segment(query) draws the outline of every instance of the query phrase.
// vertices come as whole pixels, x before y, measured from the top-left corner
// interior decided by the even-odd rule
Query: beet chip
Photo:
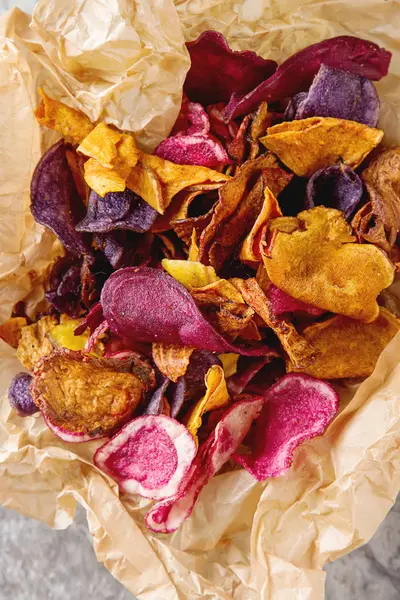
[[[373,80],[379,80],[387,74],[391,57],[391,53],[371,42],[363,39],[350,36],[338,36],[309,46],[294,54],[278,67],[275,73],[247,94],[234,94],[225,111],[225,117],[226,121],[251,112],[263,101],[272,103],[287,97],[291,97],[299,92],[304,91],[310,86],[314,77],[322,64],[354,73]]]
[[[173,496],[177,492],[189,469],[196,454],[196,444],[186,427],[175,420],[164,415],[146,415],[133,420],[128,424],[108,442],[98,449],[94,457],[95,465],[114,478],[125,493],[139,494],[143,497],[157,499]]]
[[[263,398],[252,396],[237,402],[224,412],[216,427],[204,444],[202,444],[186,479],[182,484],[174,497],[158,503],[148,512],[145,519],[147,526],[155,532],[164,533],[170,533],[176,530],[192,513],[195,503],[202,489],[224,464],[236,450],[246,435],[252,423],[259,415],[263,405]]]
[[[363,186],[360,177],[349,167],[341,163],[315,172],[308,182],[306,190],[306,199],[305,208],[309,209],[319,205],[323,205],[331,208],[335,208],[342,211],[348,219],[354,212],[361,199],[363,191]]]
[[[195,41],[187,43],[191,61],[191,66],[187,74],[183,89],[191,101],[207,105],[222,102],[228,102],[233,94],[245,94],[269,77],[275,72],[277,65],[275,61],[264,59],[251,51],[236,52],[230,49],[226,40],[222,34],[216,31],[211,30],[203,32]]]
[[[86,215],[82,221],[76,225],[76,230],[80,232],[105,233],[115,230],[130,230],[142,233],[150,230],[158,214],[151,206],[130,190],[127,189],[123,192],[111,192],[102,197],[92,190],[89,196],[88,206]]]
[[[375,128],[379,118],[379,100],[377,92],[372,82],[368,79],[358,74],[322,64],[310,88],[309,92],[305,95],[301,93],[301,98],[297,98],[292,105],[292,111],[295,105],[293,119],[303,119],[315,116],[324,116],[356,121]]]
[[[247,355],[267,355],[272,351],[266,347],[237,346],[228,342],[208,323],[197,307],[190,293],[177,281],[162,271],[146,267],[131,267],[118,270],[110,276],[102,290],[101,303],[105,317],[112,331],[122,336],[141,342],[161,342],[167,344],[175,344],[217,352],[235,352]]]
[[[338,395],[329,384],[306,375],[300,374],[290,374],[285,376],[267,390],[264,396],[265,403],[260,416],[256,423],[255,434],[252,445],[252,453],[248,455],[235,454],[234,459],[247,469],[257,480],[262,481],[267,478],[281,476],[289,469],[292,463],[294,450],[304,441],[322,434],[333,419],[338,409],[339,399]]]
[[[40,223],[55,233],[66,248],[78,254],[90,252],[90,245],[86,235],[76,231],[75,225],[82,217],[84,213],[84,207],[76,189],[74,181],[66,156],[66,150],[68,146],[61,139],[45,153],[36,167],[32,177],[31,186],[31,212],[36,222]]]
[[[35,403],[40,409],[47,424],[54,434],[67,442],[83,442],[108,435],[129,420],[144,394],[145,388],[144,384],[132,371],[135,362],[129,357],[124,360],[116,359],[100,359],[69,350],[56,350],[50,355],[43,358],[35,365],[34,378],[30,389]]]

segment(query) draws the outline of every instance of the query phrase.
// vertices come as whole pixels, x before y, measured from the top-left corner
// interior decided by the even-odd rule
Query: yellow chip
[[[186,421],[186,426],[197,442],[197,433],[202,423],[202,418],[205,413],[226,406],[230,400],[226,385],[224,373],[223,369],[218,365],[213,365],[208,371],[205,377],[206,392],[203,398],[198,401],[190,413]]]
[[[309,177],[318,170],[329,166],[341,160],[350,167],[356,168],[380,142],[384,135],[382,131],[367,126],[361,123],[328,117],[313,117],[305,119],[281,123],[267,129],[267,135],[259,139],[264,146],[277,155],[281,161],[297,175],[303,177]]]
[[[193,288],[199,288],[218,281],[219,279],[215,272],[214,268],[206,266],[199,262],[194,261],[162,259],[162,265],[166,272],[188,289]]]
[[[218,355],[218,358],[221,360],[224,372],[225,378],[227,378],[231,376],[237,372],[237,366],[238,360],[240,355],[233,353],[226,353]]]
[[[89,333],[85,332],[79,336],[75,336],[74,333],[75,329],[82,323],[82,319],[64,318],[60,324],[54,326],[49,332],[49,338],[55,346],[77,351],[80,350],[84,350],[86,342],[89,337]]]
[[[119,174],[116,170],[104,167],[96,160],[91,158],[84,163],[85,180],[89,187],[103,198],[106,193],[124,191],[126,187],[126,181],[124,177]]]

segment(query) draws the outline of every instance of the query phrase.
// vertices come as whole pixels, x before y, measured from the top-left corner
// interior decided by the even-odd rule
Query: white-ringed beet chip
[[[180,487],[175,496],[158,503],[147,513],[145,520],[148,527],[152,530],[159,533],[170,533],[176,530],[190,515],[201,490],[218,471],[236,450],[247,434],[253,421],[259,416],[265,400],[258,396],[249,396],[235,403],[224,412],[215,429],[201,446],[188,475]]]
[[[109,475],[118,482],[120,489],[126,493],[137,494],[147,498],[162,499],[175,495],[179,487],[186,476],[196,454],[196,443],[186,427],[174,419],[161,414],[159,415],[146,415],[134,419],[124,427],[109,441],[97,450],[94,459],[95,465]]]
[[[294,450],[304,441],[322,434],[333,419],[338,409],[339,399],[338,395],[328,383],[300,373],[295,377],[291,374],[285,375],[267,390],[264,396],[265,403],[259,419],[256,423],[252,446],[252,453],[248,455],[235,454],[234,459],[248,470],[257,480],[261,481],[269,477],[276,477],[284,474],[291,467]]]

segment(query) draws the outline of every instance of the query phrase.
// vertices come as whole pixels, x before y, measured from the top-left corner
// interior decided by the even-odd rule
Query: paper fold
[[[153,535],[146,529],[142,518],[150,502],[136,497],[119,497],[117,485],[93,466],[92,457],[101,440],[85,444],[65,444],[51,433],[38,415],[24,419],[12,412],[5,397],[0,410],[0,503],[61,529],[72,523],[77,501],[85,507],[97,557],[140,600],[210,599],[237,600],[322,600],[324,591],[323,565],[364,543],[371,537],[393,503],[400,486],[400,334],[383,353],[372,376],[361,385],[349,404],[355,390],[341,388],[342,410],[325,436],[305,443],[296,452],[293,466],[287,475],[258,484],[246,471],[236,469],[213,478],[202,492],[192,517],[173,535]],[[390,76],[378,84],[382,104],[381,123],[387,144],[400,143],[400,56],[398,37],[400,26],[396,5],[380,0],[364,0],[362,9],[351,1],[249,0],[177,0],[174,5],[168,0],[111,0],[105,4],[94,0],[41,0],[35,10],[31,29],[28,16],[16,9],[0,21],[0,88],[2,103],[0,151],[0,321],[9,317],[14,303],[30,294],[32,308],[43,298],[43,280],[60,247],[53,236],[32,220],[29,211],[29,185],[32,171],[42,152],[55,140],[54,134],[40,130],[32,115],[39,85],[56,98],[84,111],[93,121],[100,118],[134,132],[142,146],[150,150],[168,134],[179,109],[183,81],[189,64],[183,38],[192,39],[205,29],[214,28],[225,34],[234,49],[250,49],[280,62],[299,48],[335,35],[352,34],[370,39],[394,52]],[[21,369],[13,350],[0,341],[0,392],[4,395],[12,376]]]

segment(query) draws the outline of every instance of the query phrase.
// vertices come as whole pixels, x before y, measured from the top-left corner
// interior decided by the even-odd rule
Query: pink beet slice
[[[170,533],[176,530],[190,515],[201,490],[237,449],[249,430],[253,420],[259,416],[264,402],[263,398],[252,396],[237,402],[224,412],[215,429],[200,449],[185,480],[174,497],[158,503],[148,512],[145,518],[147,526],[155,532],[164,533]]]
[[[386,50],[367,40],[350,36],[337,36],[309,46],[296,53],[283,62],[272,75],[246,94],[242,94],[234,90],[224,115],[226,121],[251,112],[263,101],[272,103],[294,95],[299,92],[307,90],[322,64],[360,75],[373,80],[379,80],[387,74],[392,54]]]
[[[287,294],[282,290],[273,284],[268,287],[267,296],[271,303],[272,309],[275,315],[291,312],[304,312],[310,315],[318,317],[325,313],[326,311],[298,300]]]
[[[233,344],[224,339],[203,316],[189,292],[177,281],[161,270],[148,267],[128,267],[114,272],[107,280],[102,290],[101,300],[104,316],[112,331],[135,342],[159,342],[197,348],[214,352],[232,352],[247,355],[276,355],[276,352],[265,346],[252,347]]]
[[[270,477],[282,476],[290,467],[292,463],[294,450],[304,441],[322,434],[333,419],[338,409],[339,399],[338,395],[330,385],[325,382],[303,374],[287,374],[267,390],[264,396],[265,402],[264,407],[256,424],[251,455],[235,454],[234,459],[251,473],[253,477],[260,481]]]
[[[124,427],[109,441],[96,451],[94,458],[95,465],[117,481],[122,491],[154,499],[166,498],[176,494],[181,482],[185,478],[195,456],[197,448],[194,439],[184,425],[173,419],[164,415],[146,415],[134,419]]]

